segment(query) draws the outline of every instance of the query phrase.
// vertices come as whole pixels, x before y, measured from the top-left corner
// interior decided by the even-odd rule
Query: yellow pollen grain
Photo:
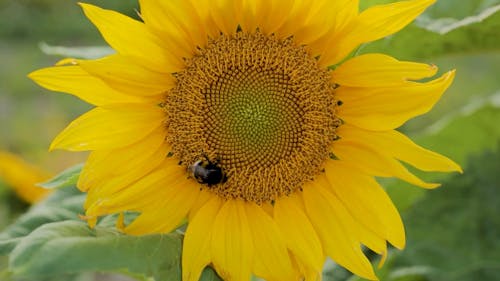
[[[176,74],[177,84],[167,95],[164,105],[167,117],[168,142],[172,146],[173,154],[186,167],[205,158],[219,166],[227,176],[226,182],[206,187],[223,198],[239,198],[257,203],[268,202],[301,188],[304,182],[311,179],[320,172],[323,161],[329,157],[329,146],[336,137],[335,132],[341,121],[334,115],[337,103],[328,70],[319,68],[317,61],[308,54],[304,47],[295,45],[292,38],[280,40],[272,36],[267,36],[257,31],[251,34],[239,32],[234,36],[223,35],[213,40],[195,56],[187,61],[186,70]]]

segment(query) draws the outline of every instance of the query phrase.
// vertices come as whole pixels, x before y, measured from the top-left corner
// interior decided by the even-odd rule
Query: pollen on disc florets
[[[287,195],[302,187],[304,182],[311,179],[320,172],[323,161],[329,157],[329,148],[336,135],[335,130],[341,124],[335,113],[337,103],[328,70],[318,66],[317,60],[310,55],[303,46],[295,45],[293,38],[279,39],[272,35],[268,36],[257,31],[253,33],[238,32],[232,36],[224,35],[212,40],[194,56],[186,61],[187,65],[185,70],[176,74],[177,84],[166,96],[165,107],[167,118],[168,141],[174,155],[186,167],[206,157],[211,162],[216,162],[225,173],[227,178],[225,182],[207,188],[223,198],[239,198],[257,203],[270,202],[283,195]]]

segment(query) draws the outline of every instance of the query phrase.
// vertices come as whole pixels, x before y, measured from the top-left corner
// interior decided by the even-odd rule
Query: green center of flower
[[[206,136],[209,146],[218,152],[220,164],[232,165],[236,168],[271,166],[290,155],[297,149],[303,132],[302,123],[302,117],[303,111],[291,92],[290,86],[284,74],[277,74],[270,71],[259,72],[255,69],[248,69],[244,72],[234,69],[229,71],[222,77],[204,91],[206,102],[206,112],[213,122],[206,122]]]
[[[185,70],[176,74],[177,86],[166,95],[165,106],[167,118],[168,141],[172,147],[172,152],[187,168],[201,160],[212,163],[222,170],[226,177],[225,181],[209,185],[200,185],[225,198],[238,198],[259,203],[272,201],[280,196],[287,195],[301,188],[304,182],[311,179],[321,171],[323,161],[328,158],[330,145],[336,137],[335,130],[341,124],[335,113],[337,103],[328,70],[319,68],[316,60],[301,46],[296,46],[291,38],[283,40],[257,32],[253,34],[239,32],[234,36],[223,35],[213,40],[195,56],[189,59]]]

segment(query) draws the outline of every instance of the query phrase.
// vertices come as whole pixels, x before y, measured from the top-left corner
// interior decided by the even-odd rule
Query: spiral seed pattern
[[[212,41],[195,56],[187,60],[187,68],[182,72],[176,74],[177,86],[167,94],[164,105],[167,118],[168,142],[171,146],[173,154],[186,166],[205,158],[221,167],[227,177],[227,181],[207,188],[224,198],[238,198],[259,203],[272,201],[279,197],[300,189],[305,181],[310,180],[321,171],[323,161],[329,157],[328,152],[332,142],[336,137],[336,129],[341,123],[335,114],[337,103],[334,86],[331,82],[328,70],[319,67],[316,59],[310,56],[304,47],[295,45],[292,38],[280,39],[257,32],[250,34],[239,32],[233,36],[222,35]]]

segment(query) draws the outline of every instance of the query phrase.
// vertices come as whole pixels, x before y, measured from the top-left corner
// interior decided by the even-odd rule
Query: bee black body
[[[192,175],[199,183],[208,185],[209,186],[218,184],[226,181],[225,175],[220,167],[215,164],[208,161],[199,160],[189,167],[189,169]]]

